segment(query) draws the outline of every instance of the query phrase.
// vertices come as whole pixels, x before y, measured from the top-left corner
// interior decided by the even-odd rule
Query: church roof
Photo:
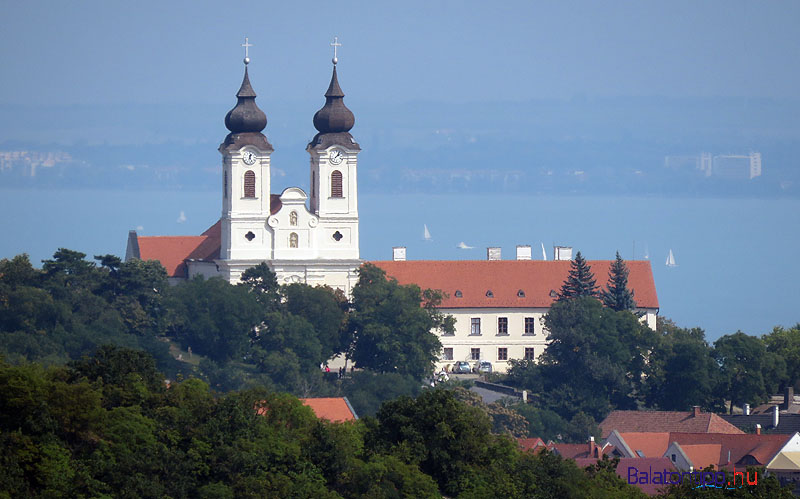
[[[137,257],[143,260],[158,260],[165,268],[169,277],[188,277],[187,260],[212,261],[219,258],[221,246],[221,220],[217,222],[199,236],[136,236],[138,247],[138,253]],[[282,205],[279,195],[271,194],[270,201],[271,214],[277,213]]]
[[[250,83],[247,68],[246,66],[242,84],[237,94],[237,103],[235,107],[229,111],[225,118],[225,125],[232,134],[249,133],[260,133],[266,126],[267,122],[267,118],[264,112],[259,108],[255,102],[256,95]]]
[[[321,134],[334,133],[342,133],[349,132],[354,125],[354,115],[345,105],[343,101],[344,94],[341,89],[338,80],[336,66],[334,66],[331,81],[328,89],[325,95],[326,101],[323,107],[314,115],[313,122],[314,126]]]
[[[422,288],[439,289],[447,294],[440,308],[547,308],[551,306],[570,270],[571,261],[489,260],[472,261],[468,260],[449,261],[408,260],[404,261],[381,261],[371,262],[382,269],[401,284],[415,283]],[[629,275],[629,287],[634,290],[634,298],[639,308],[659,308],[650,261],[628,261]],[[596,260],[588,262],[599,286],[604,289],[612,261]]]

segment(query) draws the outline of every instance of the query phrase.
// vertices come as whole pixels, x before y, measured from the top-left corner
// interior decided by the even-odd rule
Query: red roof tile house
[[[346,397],[321,397],[319,398],[303,398],[299,399],[303,404],[311,408],[319,419],[324,419],[333,422],[353,421],[359,418]]]
[[[703,413],[696,407],[691,411],[612,411],[599,425],[603,438],[607,438],[616,429],[619,433],[642,432],[651,432],[655,430],[663,432],[719,433],[742,434],[742,430],[729,423],[716,414],[710,413]]]
[[[510,359],[537,359],[547,346],[547,333],[542,324],[542,319],[552,305],[569,273],[571,260],[539,261],[531,260],[519,246],[516,260],[500,260],[499,248],[489,249],[489,259],[480,261],[411,261],[401,260],[372,262],[401,284],[416,284],[422,288],[438,289],[447,294],[440,307],[441,311],[455,318],[455,334],[439,336],[443,349],[436,369],[444,368],[456,361],[490,361],[495,371],[504,372]],[[629,269],[629,286],[633,291],[637,306],[647,324],[654,329],[659,306],[650,261],[626,261]],[[611,260],[588,261],[600,287],[606,286]]]

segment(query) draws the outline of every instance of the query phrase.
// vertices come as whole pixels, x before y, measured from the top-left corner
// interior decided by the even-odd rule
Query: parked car
[[[465,361],[459,361],[454,364],[452,372],[458,374],[468,374],[472,372],[469,362]]]
[[[476,363],[474,369],[473,367],[473,372],[478,373],[492,373],[492,364],[487,361],[481,361]]]

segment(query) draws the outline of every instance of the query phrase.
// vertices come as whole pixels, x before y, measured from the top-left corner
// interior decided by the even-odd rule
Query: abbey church
[[[172,284],[195,276],[220,277],[236,284],[245,270],[266,261],[282,284],[299,283],[326,285],[349,294],[357,281],[360,265],[357,169],[360,147],[350,132],[356,120],[344,103],[344,93],[339,85],[334,54],[332,77],[325,96],[325,103],[312,119],[317,133],[305,149],[310,155],[309,190],[291,186],[273,195],[270,177],[272,146],[264,134],[268,118],[257,105],[248,74],[246,56],[244,77],[234,106],[224,119],[229,132],[218,149],[222,156],[222,207],[220,219],[199,236],[139,236],[134,230],[129,233],[125,259],[158,260],[165,267]],[[443,347],[437,367],[447,366],[459,360],[492,362],[495,371],[505,371],[512,359],[537,359],[547,346],[547,334],[541,323],[569,271],[571,255],[549,261],[532,260],[530,246],[517,246],[516,260],[502,260],[499,248],[489,248],[486,260],[431,261],[406,260],[405,248],[395,248],[392,261],[372,261],[401,284],[413,283],[425,288],[442,290],[446,296],[440,310],[456,318],[456,334],[439,336]],[[629,282],[642,320],[654,329],[659,307],[650,261],[629,261]],[[589,261],[599,286],[605,287],[611,260]]]

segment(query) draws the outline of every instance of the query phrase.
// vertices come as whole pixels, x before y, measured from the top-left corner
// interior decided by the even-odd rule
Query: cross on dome
[[[254,45],[250,44],[249,43],[249,38],[245,36],[245,43],[240,45],[245,48],[245,54],[244,63],[245,65],[249,64],[250,60],[249,55],[249,51],[248,49]]]
[[[333,42],[329,44],[333,47],[334,51],[334,55],[332,61],[333,64],[336,65],[338,61],[337,54],[337,48],[342,46],[342,44],[338,42],[338,36],[335,36]]]

